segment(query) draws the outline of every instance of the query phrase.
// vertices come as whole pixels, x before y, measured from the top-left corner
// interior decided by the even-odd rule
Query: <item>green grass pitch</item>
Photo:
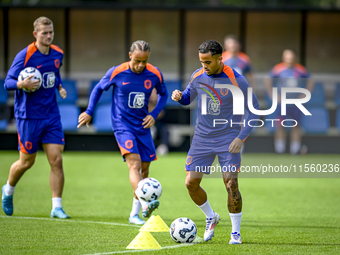
[[[65,152],[63,157],[66,180],[63,197],[64,210],[72,217],[69,221],[49,218],[51,207],[51,192],[49,186],[49,168],[47,160],[43,152],[39,152],[34,166],[24,175],[16,189],[14,197],[14,215],[8,218],[1,209],[0,216],[0,254],[129,254],[134,252],[125,248],[138,233],[139,228],[127,223],[132,203],[132,192],[128,178],[128,170],[119,153],[85,152]],[[209,200],[214,210],[220,214],[221,220],[215,231],[215,236],[211,241],[187,246],[180,246],[172,241],[168,233],[151,233],[164,249],[151,251],[137,251],[137,253],[158,254],[299,254],[340,254],[340,178],[240,178],[239,183],[243,201],[243,212],[241,230],[243,245],[229,245],[231,226],[226,200],[227,196],[222,180],[217,178],[205,178],[202,182],[203,188],[207,191]],[[191,200],[184,184],[185,173],[184,168],[186,153],[173,153],[159,158],[151,164],[150,175],[161,182],[163,190],[159,208],[153,214],[161,216],[168,226],[178,217],[190,217],[198,226],[198,236],[203,237],[205,225],[205,218],[203,214]],[[340,164],[339,155],[313,155],[299,156],[264,154],[243,154],[242,165],[279,164]],[[10,165],[18,158],[18,152],[4,152],[0,153],[0,187],[6,182]]]

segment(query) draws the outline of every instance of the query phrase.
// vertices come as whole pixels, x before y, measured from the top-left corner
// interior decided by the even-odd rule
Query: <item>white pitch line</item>
[[[149,251],[154,251],[166,249],[171,249],[180,248],[186,246],[194,245],[194,243],[184,243],[186,244],[181,244],[170,246],[165,246],[160,249],[152,249],[134,250],[121,251],[109,252],[100,253],[88,254],[84,254],[87,255],[100,255],[115,254],[132,253],[144,252]]]
[[[125,224],[110,222],[106,222],[86,221],[81,221],[66,219],[58,219],[50,218],[34,217],[14,216],[10,216],[0,215],[0,218],[13,219],[31,219],[35,220],[56,221],[65,222],[80,223],[101,224],[110,225],[121,226],[134,227],[139,228],[142,226],[138,226],[129,224]],[[87,254],[85,255],[99,255],[114,254],[133,253],[149,251],[157,251],[154,249],[147,249],[143,250],[136,250],[118,251],[101,253]],[[197,236],[194,243],[186,243],[170,246],[166,246],[159,250],[166,249],[172,249],[179,248],[196,244],[197,243],[202,242],[202,238],[201,238]]]
[[[53,221],[68,222],[77,223],[81,223],[100,224],[110,225],[123,226],[140,228],[142,226],[138,226],[130,224],[126,224],[110,222],[102,222],[90,221],[86,221],[66,219],[59,219],[49,218],[35,217],[31,217],[13,216],[8,216],[0,215],[0,217],[8,219],[27,219],[40,220]]]
[[[134,253],[150,251],[155,251],[165,249],[171,249],[180,248],[182,247],[194,245],[198,243],[202,242],[203,239],[202,238],[197,236],[195,240],[195,242],[191,243],[186,243],[170,246],[165,246],[160,249],[153,249],[135,250],[120,251],[108,252],[100,253],[86,254],[83,255],[100,255],[117,254],[130,253]]]

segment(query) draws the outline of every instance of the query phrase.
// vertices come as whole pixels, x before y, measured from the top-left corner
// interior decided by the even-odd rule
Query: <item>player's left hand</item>
[[[65,89],[63,88],[61,84],[60,84],[58,89],[59,91],[60,96],[64,99],[67,97],[67,93]]]
[[[229,152],[232,153],[239,153],[241,150],[243,143],[243,141],[241,139],[237,138],[235,138],[232,142],[229,147]]]
[[[145,121],[141,124],[145,127],[143,128],[149,128],[153,126],[154,126],[155,122],[155,119],[152,117],[154,116],[148,115],[142,120]]]

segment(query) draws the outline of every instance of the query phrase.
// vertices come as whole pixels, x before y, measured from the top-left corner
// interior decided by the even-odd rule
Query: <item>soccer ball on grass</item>
[[[178,218],[171,223],[170,230],[170,235],[173,240],[178,243],[189,243],[193,242],[196,237],[197,233],[197,228],[194,222],[190,219],[185,217],[180,217],[182,218]]]

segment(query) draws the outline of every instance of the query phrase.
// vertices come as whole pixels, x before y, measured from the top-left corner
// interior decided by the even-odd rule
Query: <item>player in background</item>
[[[198,206],[206,216],[206,229],[204,235],[204,241],[209,241],[214,235],[214,230],[220,219],[220,215],[213,211],[209,203],[206,192],[200,185],[204,173],[209,173],[208,167],[212,164],[217,154],[218,156],[220,165],[223,170],[223,180],[228,193],[228,208],[231,219],[232,228],[230,244],[237,244],[241,243],[240,227],[242,211],[242,200],[240,192],[238,188],[238,172],[240,168],[241,160],[240,151],[242,146],[252,129],[249,125],[245,124],[241,131],[240,123],[243,115],[233,115],[233,95],[228,89],[215,87],[219,84],[232,84],[241,90],[245,98],[247,98],[249,85],[244,77],[222,62],[222,47],[220,43],[216,41],[205,41],[199,48],[199,57],[202,67],[194,72],[186,89],[182,92],[178,90],[173,91],[172,95],[172,99],[183,105],[188,105],[198,96],[198,114],[195,131],[187,158],[186,165],[186,177],[185,184],[192,199]],[[229,120],[227,124],[214,126],[214,119],[222,119]],[[259,110],[259,105],[256,97],[253,92],[252,96],[254,108]],[[244,123],[248,123],[248,119],[257,119],[259,117],[250,112],[248,118]],[[245,99],[245,109],[249,110],[247,104]],[[204,101],[209,95],[214,97]],[[236,124],[231,125],[231,121]]]
[[[71,218],[64,211],[61,204],[64,181],[64,175],[62,161],[62,154],[64,147],[64,137],[55,92],[57,89],[63,99],[67,96],[66,90],[62,87],[62,83],[59,71],[62,64],[63,52],[60,48],[52,44],[54,36],[53,24],[51,20],[45,17],[40,17],[34,21],[34,29],[33,34],[36,39],[36,41],[18,53],[13,62],[11,67],[8,72],[4,85],[7,90],[15,90],[15,95],[14,114],[16,118],[18,134],[18,140],[19,160],[15,162],[11,166],[7,183],[2,189],[2,208],[7,215],[13,215],[13,196],[16,185],[25,172],[32,167],[35,161],[39,143],[42,143],[45,152],[49,163],[51,167],[50,180],[50,185],[52,192],[52,206],[51,217],[64,218]],[[40,88],[34,92],[30,93],[23,90],[24,87],[29,90],[38,88],[39,81],[33,81],[28,77],[22,81],[18,81],[18,75],[25,67],[35,67],[41,72],[43,80]]]
[[[241,47],[239,40],[233,35],[227,35],[224,39],[224,46],[225,50],[222,54],[222,60],[225,65],[229,66],[235,70],[240,74],[244,76],[248,79],[249,83],[250,86],[254,88],[254,77],[252,71],[251,61],[249,57],[244,53],[240,51]]]
[[[240,51],[241,47],[241,45],[239,41],[236,36],[232,35],[227,35],[224,39],[224,46],[225,50],[222,54],[222,60],[224,64],[232,68],[241,75],[245,76],[249,82],[249,85],[254,88],[254,77],[252,72],[252,68],[250,58],[244,53]],[[245,145],[243,145],[241,151],[242,154],[245,148]],[[247,112],[244,117],[245,119],[247,116]]]
[[[135,191],[140,180],[148,177],[150,162],[156,160],[156,153],[150,130],[166,102],[167,98],[167,92],[162,75],[158,68],[148,63],[150,52],[150,48],[147,42],[139,40],[134,42],[131,47],[129,53],[130,61],[113,67],[108,70],[106,74],[95,87],[90,96],[89,104],[85,112],[81,113],[78,120],[79,123],[78,128],[84,124],[88,125],[92,118],[95,106],[104,90],[108,90],[110,86],[113,86],[111,117],[114,134],[124,160],[128,163],[130,182],[134,192],[133,204],[129,219],[129,223],[140,224],[146,223],[139,216],[140,209],[143,208],[143,217],[148,218],[151,214],[159,205],[159,201],[155,200],[149,203],[140,199],[136,196]],[[149,99],[153,89],[155,87],[159,96],[156,107],[149,114],[148,109]]]
[[[306,87],[310,92],[313,90],[314,84],[310,78],[309,80],[310,75],[307,71],[306,68],[301,65],[296,63],[296,56],[294,51],[290,49],[283,50],[282,58],[283,62],[276,65],[274,67],[269,74],[270,78],[266,80],[266,88],[269,98],[272,99],[272,90],[273,86],[278,87],[278,106],[275,113],[278,116],[274,117],[281,120],[285,119],[281,116],[280,92],[282,87]],[[300,125],[301,117],[301,110],[294,105],[288,104],[286,110],[287,114],[284,118],[296,120],[299,124],[295,127],[292,127],[290,131],[290,153],[295,154],[299,153],[301,148],[301,129]],[[274,143],[275,151],[280,154],[286,152],[286,129],[280,125],[277,125],[274,136]],[[288,93],[287,97],[295,98],[299,96],[299,94]]]

